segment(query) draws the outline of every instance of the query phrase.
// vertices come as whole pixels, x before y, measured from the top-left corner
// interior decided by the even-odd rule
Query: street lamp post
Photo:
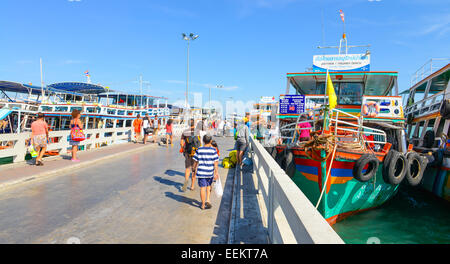
[[[209,107],[210,117],[212,113],[211,98],[211,85],[209,88]],[[224,87],[223,85],[216,85],[215,88],[220,89]]]
[[[186,99],[185,104],[186,112],[188,111],[188,107],[189,85],[189,53],[190,41],[193,40],[197,39],[199,36],[192,33],[191,33],[188,35],[184,33],[182,33],[182,38],[187,41],[187,72],[186,91]]]

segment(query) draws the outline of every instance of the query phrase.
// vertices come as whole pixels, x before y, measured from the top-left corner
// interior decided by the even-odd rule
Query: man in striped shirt
[[[206,209],[210,209],[212,206],[210,202],[211,186],[214,180],[218,179],[218,167],[219,157],[215,148],[211,145],[212,139],[211,135],[206,134],[203,139],[204,146],[199,148],[196,152],[193,158],[194,162],[194,172],[193,182],[197,177],[200,189],[200,195],[202,204],[201,207],[202,210]]]

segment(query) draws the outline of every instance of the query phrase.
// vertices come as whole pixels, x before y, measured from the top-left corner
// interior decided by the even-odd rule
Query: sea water
[[[436,196],[421,189],[401,186],[397,195],[380,207],[376,209],[360,213],[349,217],[340,222],[336,223],[333,227],[338,234],[346,243],[351,244],[379,243],[384,244],[396,243],[409,244],[433,244],[450,243],[450,202]]]

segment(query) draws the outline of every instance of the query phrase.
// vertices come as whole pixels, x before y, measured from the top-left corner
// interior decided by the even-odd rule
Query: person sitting
[[[301,129],[300,132],[299,140],[302,141],[309,141],[311,137],[310,132],[311,134],[311,125],[309,122],[305,122],[303,121],[307,121],[307,117],[306,115],[302,115],[299,120],[305,123],[302,123],[298,124],[298,128]]]

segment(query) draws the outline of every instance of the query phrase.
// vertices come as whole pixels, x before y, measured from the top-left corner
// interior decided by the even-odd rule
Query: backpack
[[[201,143],[200,136],[189,136],[191,137],[187,137],[186,140],[185,153],[189,154],[190,156],[194,156],[197,150],[197,149],[201,147]]]

